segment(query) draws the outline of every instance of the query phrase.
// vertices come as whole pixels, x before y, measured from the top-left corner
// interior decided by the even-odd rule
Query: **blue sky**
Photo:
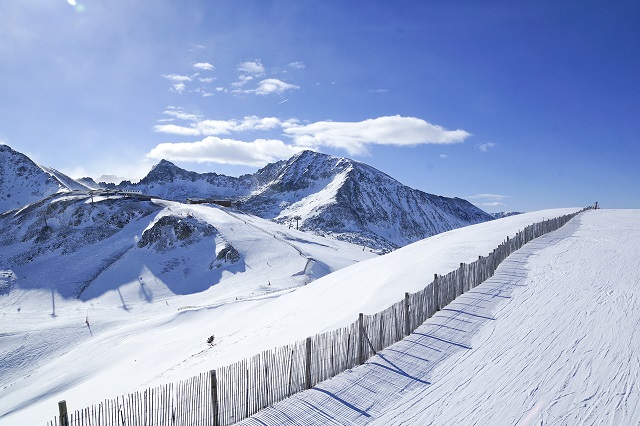
[[[307,148],[368,163],[405,184],[435,194],[466,198],[487,211],[528,210],[599,203],[610,208],[640,208],[640,48],[640,4],[636,1],[497,2],[459,1],[244,1],[1,0],[0,11],[0,141],[44,164],[77,177],[109,174],[140,179],[163,157],[186,169],[239,175]]]

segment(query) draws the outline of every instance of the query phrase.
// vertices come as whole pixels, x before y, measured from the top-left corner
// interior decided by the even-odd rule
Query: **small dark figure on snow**
[[[596,200],[594,207],[594,209],[598,209],[599,207],[598,203]]]
[[[212,335],[207,339],[207,343],[211,346],[213,346],[214,342],[214,335]]]

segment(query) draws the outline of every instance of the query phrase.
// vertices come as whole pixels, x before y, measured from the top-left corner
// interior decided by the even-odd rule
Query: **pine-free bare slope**
[[[21,289],[19,282],[8,294],[1,296],[0,337],[0,355],[4,361],[0,368],[0,424],[42,424],[54,414],[59,400],[66,399],[71,409],[88,406],[107,398],[184,378],[326,330],[334,329],[352,322],[359,312],[373,313],[401,299],[406,291],[416,291],[424,287],[435,273],[445,273],[492,250],[508,235],[513,235],[530,223],[572,212],[579,209],[561,209],[524,214],[450,231],[410,245],[381,257],[375,257],[346,268],[346,264],[371,255],[360,247],[308,235],[247,215],[231,215],[217,208],[164,202],[163,210],[154,216],[191,214],[213,225],[237,247],[245,259],[246,273],[224,272],[221,282],[204,291],[178,295],[164,286],[162,274],[153,274],[163,257],[131,273],[127,254],[122,259],[122,268],[110,268],[95,281],[105,285],[114,280],[122,280],[120,285],[103,291],[88,300],[65,299],[50,288]],[[339,270],[295,290],[271,291],[281,287],[280,280],[293,284],[304,278],[309,256]],[[210,348],[205,341],[213,333],[216,345]],[[91,331],[84,323],[88,315]],[[184,279],[184,285],[198,284]]]
[[[640,423],[640,359],[637,355],[640,339],[640,270],[637,266],[640,250],[640,210],[598,210],[583,213],[559,230],[534,240],[508,258],[499,268],[495,276],[459,298],[426,322],[410,336],[374,357],[365,365],[343,374],[267,409],[242,423],[248,425],[325,425],[364,424],[389,425],[527,425],[550,424],[575,425],[634,425]]]

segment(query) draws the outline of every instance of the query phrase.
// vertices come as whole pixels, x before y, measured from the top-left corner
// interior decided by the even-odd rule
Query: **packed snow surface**
[[[249,425],[342,425],[353,424],[400,425],[640,425],[640,358],[637,351],[640,346],[640,242],[640,210],[595,210],[580,214],[561,229],[532,241],[506,259],[492,278],[460,297],[428,320],[411,335],[370,359],[367,363],[264,410],[241,424]]]
[[[291,343],[316,333],[341,327],[355,320],[359,312],[374,313],[401,299],[405,293],[418,291],[431,281],[434,273],[446,273],[489,252],[508,236],[512,236],[531,223],[573,212],[579,209],[557,209],[523,214],[454,230],[415,243],[381,257],[375,256],[359,247],[307,234],[250,216],[221,211],[217,208],[164,203],[155,223],[171,209],[171,215],[193,216],[212,225],[237,248],[243,263],[243,270],[228,269],[222,272],[214,286],[204,285],[196,280],[207,275],[176,269],[187,277],[182,285],[193,288],[189,291],[177,291],[166,286],[159,271],[167,264],[153,264],[155,257],[148,257],[144,268],[133,271],[135,250],[124,253],[115,265],[102,272],[79,299],[61,297],[54,288],[43,287],[46,277],[27,271],[0,271],[0,359],[0,424],[42,424],[55,416],[58,401],[65,398],[71,411],[126,393],[177,380],[251,356],[264,350]],[[189,266],[189,258],[203,255],[195,243],[182,260]],[[26,275],[39,281],[36,287],[20,281]],[[92,263],[89,251],[84,258],[72,257],[77,262]],[[209,348],[206,339],[215,334],[215,345]],[[600,262],[602,252],[597,256],[586,263]],[[70,263],[65,269],[73,270],[78,264]]]

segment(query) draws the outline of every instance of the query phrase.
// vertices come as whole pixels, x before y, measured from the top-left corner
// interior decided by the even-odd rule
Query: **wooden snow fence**
[[[478,260],[469,264],[461,263],[459,268],[444,275],[435,275],[433,281],[416,294],[405,293],[404,299],[382,311],[371,315],[360,314],[357,320],[349,326],[316,335],[303,340],[256,355],[251,358],[192,377],[182,381],[111,399],[85,409],[68,412],[65,400],[59,402],[59,414],[47,426],[217,426],[229,425],[251,416],[260,410],[361,364],[381,350],[399,341],[410,334],[424,322],[459,296],[492,276],[499,265],[509,255],[531,240],[561,227],[575,216],[590,207],[579,212],[529,225],[512,239],[508,238],[487,256],[479,256]]]

